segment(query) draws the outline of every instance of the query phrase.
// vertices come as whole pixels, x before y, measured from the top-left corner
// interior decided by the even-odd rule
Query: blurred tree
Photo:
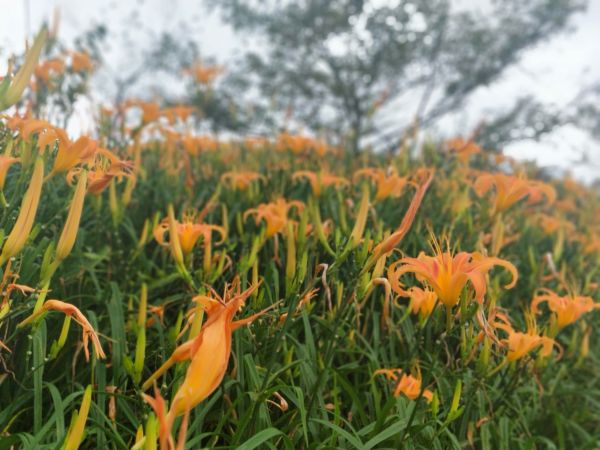
[[[248,85],[257,88],[265,104],[273,111],[289,111],[276,119],[280,126],[289,125],[290,117],[313,130],[334,132],[348,141],[355,152],[367,140],[377,146],[393,149],[414,124],[429,125],[448,113],[459,110],[477,89],[497,81],[519,58],[524,51],[557,33],[566,29],[573,14],[586,6],[583,0],[493,0],[485,14],[472,10],[458,10],[452,0],[308,0],[286,1],[258,0],[208,0],[239,33],[256,37],[259,50],[246,50],[243,63],[238,65],[238,76],[246,78]],[[531,128],[530,120],[538,121],[537,133],[541,133],[563,121],[561,114],[544,114],[543,121],[532,112],[541,110],[530,98],[520,98],[512,110],[490,122],[485,130],[488,139],[495,138],[497,143],[508,134],[502,132],[515,126]],[[383,107],[407,112],[405,124],[383,120]]]

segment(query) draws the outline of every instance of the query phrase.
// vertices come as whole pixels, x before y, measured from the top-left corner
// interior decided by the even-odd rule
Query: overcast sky
[[[107,58],[109,70],[124,70],[122,65],[136,56],[136,43],[141,43],[152,35],[151,30],[181,31],[185,24],[194,24],[186,30],[200,45],[203,55],[212,56],[225,63],[246,44],[214,15],[208,15],[196,0],[0,0],[0,70],[4,71],[7,54],[23,51],[25,37],[36,30],[42,21],[51,17],[54,8],[59,7],[61,14],[60,37],[68,42],[95,23],[106,23],[109,28],[108,42],[113,43]],[[510,105],[512,99],[525,94],[533,94],[542,101],[559,107],[568,103],[579,91],[581,87],[600,79],[600,0],[590,0],[587,11],[576,16],[573,21],[574,32],[560,35],[528,52],[518,65],[508,71],[500,82],[478,92],[464,111],[446,119],[437,127],[441,134],[468,133],[491,110]],[[589,180],[600,175],[600,145],[588,138],[586,134],[574,128],[565,127],[539,142],[518,142],[506,148],[504,153],[521,158],[534,159],[542,165],[572,169],[578,178]],[[458,7],[471,7],[482,4],[482,0],[455,0]],[[592,163],[580,164],[584,151],[592,157]],[[123,45],[125,33],[129,36],[131,45]],[[380,3],[391,2],[395,0],[375,0]]]

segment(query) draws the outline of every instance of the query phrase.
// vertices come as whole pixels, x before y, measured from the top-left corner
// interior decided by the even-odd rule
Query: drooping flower
[[[570,295],[562,296],[548,289],[541,289],[541,293],[535,296],[531,304],[531,309],[534,314],[539,312],[538,308],[541,303],[546,302],[549,308],[554,314],[556,318],[556,323],[559,330],[577,321],[581,316],[594,310],[600,307],[600,303],[595,303],[591,297]]]
[[[97,358],[102,359],[106,357],[97,334],[90,323],[80,310],[74,305],[58,300],[46,300],[38,311],[29,316],[17,325],[22,327],[32,322],[42,315],[50,311],[58,311],[63,313],[68,316],[72,317],[81,327],[83,332],[83,345],[86,361],[89,361],[89,353],[88,346],[89,340],[91,340],[94,352]]]
[[[474,183],[474,190],[479,197],[483,197],[494,185],[495,189],[494,206],[493,211],[498,213],[504,211],[519,201],[527,197],[528,204],[533,204],[541,202],[544,197],[549,204],[554,202],[556,198],[556,191],[552,186],[541,181],[533,180],[529,180],[521,176],[513,176],[500,173],[487,173],[479,176]]]
[[[399,367],[394,369],[379,369],[374,372],[374,375],[385,375],[388,380],[396,382],[396,385],[394,389],[394,396],[405,395],[409,400],[414,400],[422,396],[430,403],[433,397],[433,392],[428,389],[422,389],[422,378],[419,370],[417,370],[417,375],[415,376],[405,373]]]
[[[174,419],[195,407],[216,390],[225,375],[231,351],[231,341],[233,331],[242,326],[250,323],[267,312],[269,308],[242,320],[234,321],[234,317],[238,310],[243,307],[246,299],[254,292],[258,285],[254,285],[241,293],[237,281],[226,287],[222,297],[218,296],[213,292],[213,296],[201,295],[194,298],[195,302],[202,306],[208,317],[197,336],[176,348],[171,356],[142,386],[143,391],[148,389],[160,375],[177,362],[190,360],[186,374],[172,401],[166,417],[166,428],[170,429]]]
[[[259,224],[261,220],[265,220],[267,225],[266,234],[267,237],[271,237],[283,230],[291,219],[288,218],[288,214],[291,209],[295,209],[299,212],[303,211],[304,205],[301,201],[287,201],[282,198],[280,198],[275,201],[270,203],[263,203],[254,208],[247,210],[244,214],[244,219],[251,215],[254,215],[256,224]]]
[[[380,201],[388,197],[399,197],[403,193],[405,188],[409,181],[407,177],[400,177],[394,168],[386,170],[378,168],[367,168],[358,170],[354,174],[354,179],[365,176],[371,179],[375,184],[377,188],[375,199],[375,201]]]
[[[324,187],[347,185],[349,181],[344,178],[324,172],[318,172],[320,173],[304,170],[294,172],[292,176],[293,181],[299,178],[304,178],[308,180],[311,186],[312,191],[316,196],[320,196]]]
[[[504,287],[511,288],[516,284],[518,276],[515,266],[508,261],[495,257],[487,257],[477,252],[472,253],[460,252],[454,255],[448,251],[444,252],[438,247],[435,256],[428,256],[422,251],[417,258],[407,257],[403,258],[391,265],[388,270],[388,277],[395,292],[402,295],[408,294],[400,281],[401,274],[414,273],[419,281],[429,287],[435,292],[439,299],[446,307],[450,308],[458,303],[462,291],[469,280],[475,291],[475,298],[479,303],[483,302],[487,287],[486,276],[493,266],[498,265],[507,269],[512,274],[512,281]]]

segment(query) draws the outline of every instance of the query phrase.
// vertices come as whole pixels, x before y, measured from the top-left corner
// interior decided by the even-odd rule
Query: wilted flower
[[[58,311],[70,316],[82,327],[83,335],[83,348],[85,353],[86,361],[89,361],[88,341],[91,339],[94,352],[97,358],[102,359],[106,357],[97,334],[90,323],[80,310],[74,305],[58,300],[46,300],[40,310],[34,313],[22,321],[19,325],[20,328],[30,323],[47,312],[52,311]]]

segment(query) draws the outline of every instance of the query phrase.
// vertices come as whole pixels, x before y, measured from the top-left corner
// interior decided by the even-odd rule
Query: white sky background
[[[61,14],[60,37],[68,42],[95,23],[105,23],[110,30],[106,41],[110,48],[106,61],[104,79],[127,69],[128,62],[140,57],[136,50],[151,34],[151,30],[180,31],[186,22],[194,26],[187,31],[200,46],[203,56],[216,58],[220,63],[225,63],[249,42],[243,41],[215,15],[208,15],[199,1],[185,0],[0,0],[0,71],[5,72],[7,55],[11,52],[22,52],[26,35],[35,32],[42,21],[50,18],[55,7],[59,7]],[[582,87],[600,79],[600,0],[590,0],[587,11],[573,18],[573,32],[558,35],[550,41],[528,51],[518,65],[506,72],[501,81],[488,88],[481,88],[462,111],[444,119],[436,128],[443,135],[467,134],[492,110],[509,106],[516,97],[531,93],[542,101],[559,107],[568,103]],[[544,166],[571,169],[578,178],[588,181],[600,175],[600,144],[590,139],[584,132],[565,126],[539,142],[518,142],[505,148],[505,153],[523,159],[534,159]],[[86,113],[81,111],[79,122],[70,131],[75,133],[77,128],[87,131],[92,125],[85,120]],[[471,7],[485,3],[480,0],[455,0],[456,7]],[[124,45],[124,33],[129,34],[131,45]],[[583,154],[588,154],[591,159],[582,164]],[[30,13],[29,24],[26,20],[28,4]],[[394,0],[375,0],[380,3],[394,2]],[[103,80],[101,73],[97,83]]]

